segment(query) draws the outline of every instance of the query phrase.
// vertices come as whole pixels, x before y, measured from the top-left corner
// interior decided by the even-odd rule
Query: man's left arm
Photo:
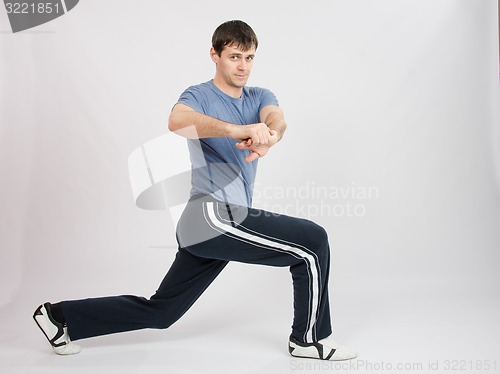
[[[266,124],[270,130],[275,130],[277,134],[277,141],[281,140],[282,137],[286,129],[286,123],[284,119],[283,111],[279,107],[275,105],[267,105],[261,109],[260,114],[260,121]]]
[[[241,150],[249,150],[252,152],[245,159],[246,162],[251,162],[266,155],[270,148],[276,144],[283,136],[286,126],[282,110],[277,105],[267,105],[261,109],[260,114],[259,112],[261,122],[266,124],[268,127],[271,135],[268,143],[264,145],[256,144],[252,144],[252,140],[245,140],[236,144],[236,147]]]

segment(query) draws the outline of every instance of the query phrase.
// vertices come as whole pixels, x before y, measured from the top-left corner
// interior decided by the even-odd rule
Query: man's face
[[[216,73],[220,81],[229,88],[242,88],[246,83],[249,77],[252,68],[255,55],[255,48],[253,48],[244,52],[239,49],[232,46],[226,46],[219,57],[212,47],[211,53],[212,59],[216,64]]]

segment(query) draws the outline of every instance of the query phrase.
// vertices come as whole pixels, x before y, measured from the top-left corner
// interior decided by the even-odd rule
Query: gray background
[[[193,373],[208,372],[271,373],[303,371],[382,372],[384,365],[407,364],[407,372],[444,372],[453,359],[471,371],[496,359],[496,367],[483,372],[500,372],[499,269],[500,227],[500,149],[497,6],[495,0],[408,0],[254,1],[245,3],[230,1],[161,1],[85,0],[63,17],[34,29],[12,35],[6,13],[0,11],[0,345],[0,365],[10,373],[75,372],[160,372]],[[260,163],[255,205],[313,219],[328,229],[332,244],[331,306],[335,337],[361,352],[353,367],[335,367],[289,357],[285,348],[292,317],[292,289],[288,270],[231,263],[183,319],[166,331],[141,331],[81,341],[84,351],[76,357],[55,357],[30,318],[40,302],[118,294],[152,295],[175,254],[173,224],[167,211],[142,211],[134,205],[128,177],[127,158],[136,147],[165,133],[170,109],[186,86],[212,79],[215,70],[209,58],[210,37],[215,27],[227,19],[243,19],[253,27],[261,41],[249,85],[269,87],[278,97],[289,126],[284,140]],[[377,191],[368,199],[357,196],[315,198],[315,191],[350,188]],[[360,206],[359,215],[339,214],[349,204]],[[321,207],[337,207],[335,212],[317,213]],[[188,157],[185,149],[175,149],[178,158]]]

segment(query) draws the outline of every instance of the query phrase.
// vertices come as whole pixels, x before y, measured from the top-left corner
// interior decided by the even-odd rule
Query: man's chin
[[[244,80],[245,81],[241,80],[235,81],[232,82],[235,87],[241,88],[245,86],[247,82],[248,79]]]

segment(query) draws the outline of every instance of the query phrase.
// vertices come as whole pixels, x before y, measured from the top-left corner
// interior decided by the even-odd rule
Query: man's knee
[[[170,327],[178,318],[172,316],[165,313],[157,313],[150,322],[151,322],[149,327],[155,329],[166,329]]]
[[[325,229],[321,226],[312,221],[306,220],[305,234],[309,243],[311,243],[312,248],[310,249],[314,249],[317,251],[323,251],[328,252],[329,250],[328,239],[328,235]]]
[[[172,322],[168,320],[169,321],[165,320],[161,321],[162,320],[158,321],[152,326],[152,328],[157,329],[165,329],[169,328],[172,324]]]

